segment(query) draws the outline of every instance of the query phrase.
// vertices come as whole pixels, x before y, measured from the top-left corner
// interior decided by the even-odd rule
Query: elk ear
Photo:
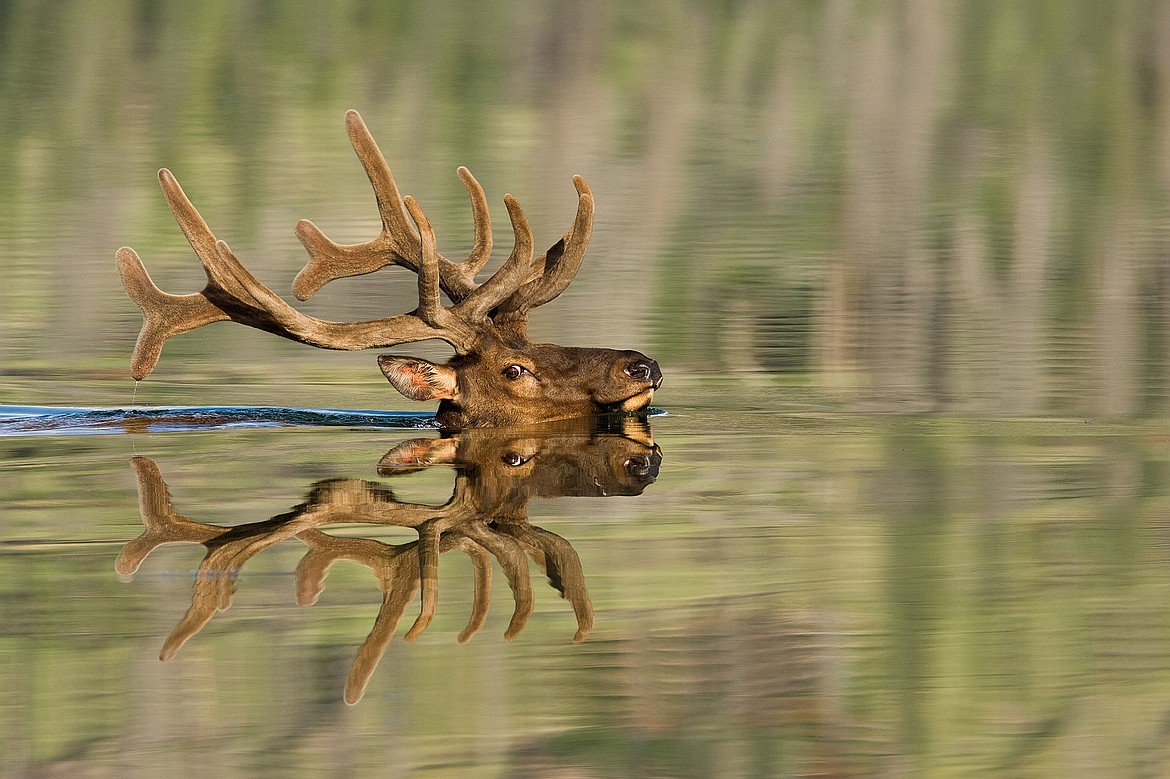
[[[383,456],[377,466],[377,472],[383,476],[401,475],[415,472],[435,464],[449,464],[454,460],[459,441],[458,437],[433,439],[423,438],[411,439],[400,443]]]
[[[451,399],[455,397],[457,386],[455,371],[446,365],[438,364],[420,358],[389,355],[379,355],[378,360],[379,366],[390,383],[401,393],[409,399],[420,401]]]

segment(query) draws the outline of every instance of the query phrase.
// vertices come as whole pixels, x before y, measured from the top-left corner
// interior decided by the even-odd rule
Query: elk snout
[[[655,390],[661,385],[663,377],[658,363],[654,360],[647,358],[638,358],[625,366],[624,373],[632,379],[636,381],[649,381]]]

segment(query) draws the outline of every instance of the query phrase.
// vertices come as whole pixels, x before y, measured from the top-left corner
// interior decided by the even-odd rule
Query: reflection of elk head
[[[403,442],[386,454],[377,465],[379,473],[387,477],[442,463],[454,465],[456,472],[475,483],[478,499],[495,504],[482,506],[484,512],[497,515],[512,503],[524,512],[530,497],[603,496],[636,496],[657,478],[661,455],[644,420],[628,417],[603,416],[588,419],[570,420],[528,428],[501,429],[489,434],[479,431],[465,431],[457,436],[413,439]]]
[[[143,456],[134,458],[144,533],[126,544],[114,564],[119,573],[132,574],[156,547],[170,542],[200,542],[207,550],[196,576],[191,607],[164,643],[160,658],[169,659],[219,611],[229,609],[241,569],[248,560],[279,541],[295,537],[309,548],[296,571],[298,604],[315,603],[331,564],[342,559],[358,562],[377,576],[384,600],[373,628],[359,651],[346,685],[345,700],[358,701],[410,601],[421,588],[421,612],[404,637],[409,642],[420,636],[433,618],[438,604],[438,557],[455,548],[467,553],[476,569],[472,616],[459,641],[466,641],[485,624],[490,598],[491,556],[500,562],[516,605],[504,638],[511,640],[522,630],[535,605],[527,560],[530,556],[574,610],[578,626],[574,641],[584,640],[593,626],[593,613],[578,555],[564,538],[527,522],[527,504],[531,498],[570,495],[637,495],[656,478],[661,458],[645,420],[590,418],[530,429],[472,429],[452,437],[412,440],[395,447],[378,464],[382,475],[404,473],[439,464],[451,464],[457,472],[453,494],[441,507],[399,501],[386,486],[358,479],[334,479],[316,483],[305,502],[272,519],[228,528],[195,521],[176,513],[157,464]],[[418,541],[395,545],[368,538],[338,537],[322,532],[323,527],[340,524],[410,527],[418,533]]]
[[[529,311],[554,299],[569,285],[581,265],[591,232],[594,204],[591,191],[580,176],[573,178],[578,195],[577,217],[565,236],[539,257],[534,257],[532,232],[517,200],[504,196],[516,239],[511,256],[482,284],[474,280],[492,252],[491,225],[483,189],[464,167],[458,172],[471,197],[476,241],[466,260],[454,263],[439,255],[430,221],[412,197],[401,197],[386,162],[360,116],[352,110],[345,117],[350,139],[372,183],[383,225],[380,236],[364,244],[347,246],[332,243],[312,222],[302,221],[296,231],[310,258],[293,283],[293,293],[305,301],[331,280],[370,273],[394,264],[418,273],[418,307],[412,312],[368,322],[324,321],[296,310],[255,278],[211,231],[168,169],[159,172],[164,195],[175,217],[206,271],[208,282],[202,292],[181,296],[166,294],[154,285],[135,251],[125,246],[117,252],[117,263],[126,292],[143,311],[145,320],[132,357],[131,374],[138,380],[152,372],[166,338],[215,322],[230,320],[312,346],[345,350],[380,348],[430,339],[443,339],[456,349],[454,358],[444,364],[390,354],[379,357],[380,368],[394,387],[412,400],[440,401],[438,420],[446,428],[526,424],[616,410],[629,412],[646,408],[662,379],[658,364],[639,352],[530,343],[526,334]],[[442,306],[440,290],[453,305]]]

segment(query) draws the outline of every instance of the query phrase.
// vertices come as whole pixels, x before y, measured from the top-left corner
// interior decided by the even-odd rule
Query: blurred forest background
[[[203,278],[157,191],[156,168],[171,167],[212,226],[268,284],[283,295],[304,258],[292,227],[308,217],[339,241],[365,241],[378,228],[372,195],[343,133],[342,114],[351,107],[361,110],[404,190],[418,197],[437,225],[441,251],[455,257],[471,242],[471,215],[453,169],[465,163],[483,182],[499,223],[505,190],[523,202],[541,243],[553,243],[573,219],[572,174],[584,174],[598,198],[598,217],[586,268],[562,299],[538,313],[534,333],[550,340],[634,347],[658,357],[671,377],[699,380],[743,373],[806,388],[823,402],[873,410],[926,409],[989,414],[1158,415],[1170,404],[1170,2],[1143,1],[828,2],[432,2],[26,2],[0,4],[0,402],[87,401],[114,385],[127,396],[124,370],[140,320],[113,272],[114,250],[132,244],[167,292],[194,292]],[[219,325],[170,343],[151,382],[282,382],[346,377],[380,383],[368,356],[324,356],[230,325]],[[335,284],[306,308],[335,319],[386,315],[412,308],[413,279],[390,272]],[[69,394],[42,391],[72,381]],[[497,256],[509,248],[505,221]]]

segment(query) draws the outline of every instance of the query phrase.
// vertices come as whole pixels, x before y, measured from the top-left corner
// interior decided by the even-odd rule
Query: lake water
[[[314,775],[463,777],[1164,776],[1170,769],[1170,506],[1170,3],[962,4],[923,2],[878,7],[846,2],[639,6],[601,3],[272,4],[58,3],[0,9],[0,687],[0,776]],[[501,196],[520,199],[543,249],[572,223],[575,172],[588,179],[599,207],[587,260],[571,288],[532,316],[533,336],[558,343],[638,349],[660,360],[665,377],[654,415],[442,436],[427,423],[434,407],[399,398],[367,353],[322,352],[225,323],[169,341],[155,372],[137,386],[126,374],[141,316],[122,291],[112,261],[118,246],[133,245],[163,290],[189,294],[205,280],[157,190],[156,169],[169,166],[217,233],[259,277],[283,295],[305,259],[292,227],[309,217],[338,241],[368,241],[379,229],[372,195],[344,135],[343,112],[359,108],[403,187],[428,209],[445,256],[461,257],[472,243],[471,217],[454,168],[467,164],[485,187],[496,224],[496,264],[511,249]],[[300,309],[347,322],[409,311],[415,304],[414,276],[393,269],[331,285]],[[450,351],[427,343],[395,350],[434,358]]]

